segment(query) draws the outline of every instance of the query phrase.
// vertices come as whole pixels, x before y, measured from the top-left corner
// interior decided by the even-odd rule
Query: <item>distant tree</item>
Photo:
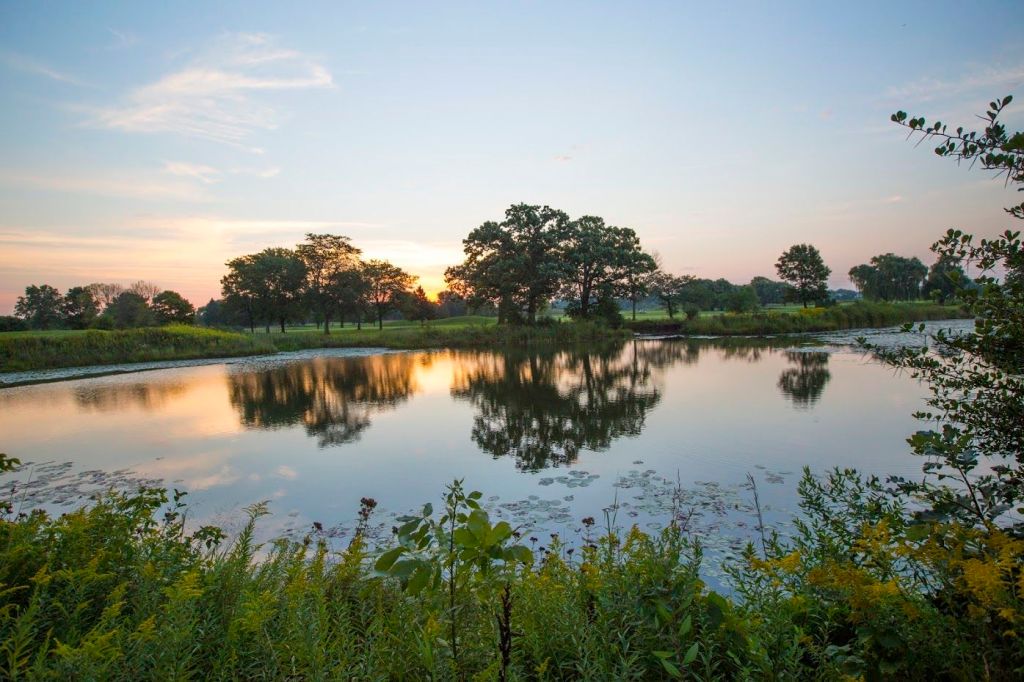
[[[206,327],[212,327],[227,326],[229,323],[229,316],[223,301],[211,298],[208,303],[196,310],[196,318],[199,324]]]
[[[286,322],[299,316],[306,277],[306,267],[295,251],[285,248],[268,248],[258,253],[239,257],[228,262],[229,272],[222,280],[222,289],[226,302],[235,309],[243,312],[249,322],[250,329],[254,328],[256,320],[262,322],[269,333],[271,323],[277,323],[284,334]]]
[[[153,283],[142,280],[138,280],[130,285],[126,290],[137,294],[145,299],[148,305],[154,297],[161,291],[161,287]]]
[[[654,270],[654,260],[641,250],[639,241],[633,229],[607,226],[602,218],[595,216],[584,216],[566,223],[559,240],[559,260],[564,269],[562,277],[561,294],[580,318],[590,317],[591,307],[601,296],[626,295],[626,281],[631,270]]]
[[[819,251],[813,246],[809,244],[796,244],[781,255],[776,264],[776,269],[780,277],[794,287],[794,295],[806,308],[809,303],[824,300],[827,296],[827,278],[832,272],[824,263]]]
[[[534,324],[539,310],[557,291],[562,282],[566,266],[560,259],[559,244],[569,220],[564,212],[548,207],[517,204],[506,210],[505,220],[500,223],[489,221],[472,231],[463,242],[466,259],[463,264],[449,268],[445,274],[446,282],[451,289],[467,299],[470,305],[493,304],[498,308],[498,323],[514,323],[522,319]]]
[[[24,319],[31,328],[43,330],[54,328],[60,325],[62,317],[61,311],[63,300],[59,291],[50,285],[31,285],[26,287],[24,296],[19,297],[16,302],[14,311],[16,316]]]
[[[683,289],[693,278],[689,276],[675,276],[663,271],[659,271],[653,274],[650,281],[650,288],[651,292],[665,308],[669,318],[673,319],[681,303],[680,296]]]
[[[418,320],[422,324],[437,317],[438,313],[436,304],[429,300],[422,286],[418,286],[415,290],[406,295],[402,304],[402,308],[403,316],[409,320]]]
[[[637,305],[651,295],[651,277],[657,270],[657,265],[654,257],[650,254],[644,252],[634,253],[627,263],[621,288],[623,297],[631,303],[632,320],[636,319]]]
[[[446,290],[438,293],[438,312],[440,317],[455,317],[462,316],[467,314],[467,304],[465,299],[454,291]]]
[[[711,310],[718,307],[724,307],[719,302],[719,296],[715,290],[715,282],[707,279],[699,279],[690,277],[679,290],[678,300],[679,304],[690,304],[695,306],[700,310]]]
[[[89,327],[99,315],[99,304],[89,287],[79,287],[70,288],[64,296],[62,303],[62,315],[66,326],[72,329],[84,329]]]
[[[830,290],[829,295],[831,299],[838,302],[853,301],[858,300],[861,296],[857,291],[841,288],[840,289]]]
[[[384,315],[398,303],[403,293],[407,291],[415,279],[400,268],[386,261],[374,259],[365,263],[362,268],[363,277],[366,283],[367,289],[366,299],[368,303],[375,311],[379,329],[382,329]]]
[[[959,262],[947,254],[941,254],[930,268],[922,289],[923,296],[936,299],[940,304],[945,304],[948,300],[956,296],[959,289],[968,286],[969,280]]]
[[[122,285],[114,283],[97,283],[88,284],[87,287],[93,295],[100,307],[101,311],[106,309],[121,292],[125,291]]]
[[[25,320],[12,316],[0,316],[0,332],[8,332],[25,331],[29,329],[29,325]]]
[[[731,312],[740,313],[754,311],[760,306],[759,300],[756,291],[752,285],[735,287],[727,296],[726,303],[726,309]]]
[[[131,328],[149,326],[154,325],[155,317],[146,300],[141,294],[129,290],[123,292],[115,298],[103,313],[103,317],[109,320],[112,325],[117,328]]]
[[[922,283],[928,273],[928,269],[917,257],[907,258],[888,253],[873,257],[869,263],[852,267],[848,275],[866,299],[885,301],[912,300],[920,297]]]
[[[359,273],[359,260],[360,250],[352,245],[349,238],[337,235],[307,233],[305,242],[297,246],[296,251],[305,266],[306,275],[305,290],[308,303],[323,323],[323,333],[330,334],[330,321],[337,316],[343,322],[345,314],[354,310],[362,294]]]
[[[195,323],[195,309],[193,305],[178,293],[167,289],[153,297],[151,307],[154,313],[156,320],[159,324],[169,324],[173,323],[190,324]]]
[[[757,295],[759,301],[762,306],[777,304],[782,304],[787,300],[787,296],[793,296],[788,292],[792,288],[788,283],[772,280],[768,278],[760,276],[756,276],[751,280],[750,284],[754,289]]]

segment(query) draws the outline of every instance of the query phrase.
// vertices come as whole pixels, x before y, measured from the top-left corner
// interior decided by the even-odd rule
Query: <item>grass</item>
[[[678,314],[674,321],[664,317],[652,317],[625,322],[628,328],[639,333],[673,333],[687,335],[774,335],[813,332],[827,332],[848,329],[891,326],[910,322],[971,317],[969,313],[959,306],[941,305],[929,302],[885,303],[856,302],[825,308],[772,308],[753,313],[722,313],[702,315],[691,321]]]
[[[243,356],[317,348],[380,347],[403,349],[454,347],[485,347],[518,346],[536,343],[575,344],[626,337],[629,332],[587,323],[556,324],[534,327],[499,327],[487,318],[453,318],[423,325],[412,323],[386,325],[382,331],[365,325],[361,331],[351,327],[336,329],[326,336],[312,326],[290,330],[286,333],[243,333],[184,326],[108,331],[93,330],[79,331],[17,332],[0,334],[0,372],[152,361]]]
[[[804,474],[806,523],[792,545],[769,537],[727,566],[736,588],[731,597],[709,590],[700,579],[701,552],[676,522],[656,533],[618,529],[608,516],[603,528],[584,518],[574,547],[555,537],[517,539],[513,529],[478,508],[479,492],[447,499],[436,516],[430,506],[403,523],[388,547],[369,549],[362,536],[376,502],[364,498],[355,536],[347,548],[331,549],[315,524],[303,542],[278,541],[261,548],[252,540],[263,506],[249,508],[249,524],[229,543],[219,528],[186,528],[184,506],[158,490],[106,495],[88,507],[62,516],[0,514],[0,678],[12,680],[354,679],[363,680],[663,680],[1016,679],[1024,659],[1013,625],[1024,616],[1015,587],[1024,545],[998,532],[955,529],[909,532],[899,511],[856,501],[865,486],[838,472],[822,485]]]

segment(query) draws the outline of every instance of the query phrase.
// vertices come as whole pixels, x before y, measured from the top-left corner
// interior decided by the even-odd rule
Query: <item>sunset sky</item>
[[[217,295],[226,259],[266,247],[295,245],[308,231],[347,234],[368,257],[385,257],[419,276],[428,292],[443,288],[443,269],[461,260],[461,239],[484,220],[499,219],[510,203],[546,204],[633,228],[670,271],[743,282],[756,275],[773,276],[777,254],[795,242],[815,243],[833,270],[832,286],[848,286],[847,269],[888,250],[933,262],[927,247],[949,226],[989,235],[1011,226],[1001,208],[1021,199],[999,181],[935,157],[929,144],[916,149],[887,118],[896,109],[969,126],[995,96],[1018,95],[1006,121],[1019,127],[1024,123],[1024,4],[1020,3],[639,3],[549,2],[481,3],[31,3],[2,0],[0,15],[0,314],[8,314],[26,285],[45,282],[61,288],[97,281],[151,280],[200,304]]]

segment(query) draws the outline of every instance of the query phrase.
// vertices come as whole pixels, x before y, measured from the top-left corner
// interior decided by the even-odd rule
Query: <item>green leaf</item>
[[[692,627],[692,618],[689,614],[680,626],[679,631],[679,636],[684,636],[688,634]]]
[[[514,560],[525,565],[531,565],[533,562],[533,554],[530,549],[522,545],[516,545],[511,547],[509,551]]]
[[[481,510],[474,510],[470,515],[466,525],[476,538],[482,541],[486,539],[490,530],[490,526],[488,514]]]
[[[423,508],[422,515],[425,518],[430,517],[433,512],[433,508],[431,503],[426,503]]]
[[[675,678],[681,678],[682,676],[677,666],[665,658],[658,657],[665,671],[672,677]]]
[[[404,547],[396,547],[382,554],[375,563],[375,569],[380,572],[387,572],[401,555],[406,551]]]
[[[696,658],[698,653],[699,645],[697,642],[694,642],[687,651],[684,655],[682,662],[683,666],[687,666],[691,664]]]
[[[406,588],[410,594],[418,594],[427,584],[432,572],[429,567],[424,565],[417,568],[410,579]]]

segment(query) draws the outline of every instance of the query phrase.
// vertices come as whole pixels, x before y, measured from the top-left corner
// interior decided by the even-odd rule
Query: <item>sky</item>
[[[634,229],[670,272],[742,282],[773,273],[777,255],[794,243],[814,243],[832,270],[831,286],[849,286],[848,269],[886,251],[933,261],[927,247],[952,226],[987,237],[1013,226],[1002,208],[1020,200],[1000,179],[935,156],[929,143],[916,147],[888,117],[897,109],[971,127],[993,98],[1015,94],[1006,121],[1020,128],[1024,120],[1024,3],[807,3],[583,2],[67,3],[0,1],[0,314],[9,313],[26,285],[48,283],[61,289],[97,281],[150,280],[201,304],[218,295],[226,259],[272,246],[294,246],[309,231],[348,235],[367,257],[387,258],[416,275],[428,293],[443,289],[443,270],[462,260],[461,239],[514,203],[544,204]]]

